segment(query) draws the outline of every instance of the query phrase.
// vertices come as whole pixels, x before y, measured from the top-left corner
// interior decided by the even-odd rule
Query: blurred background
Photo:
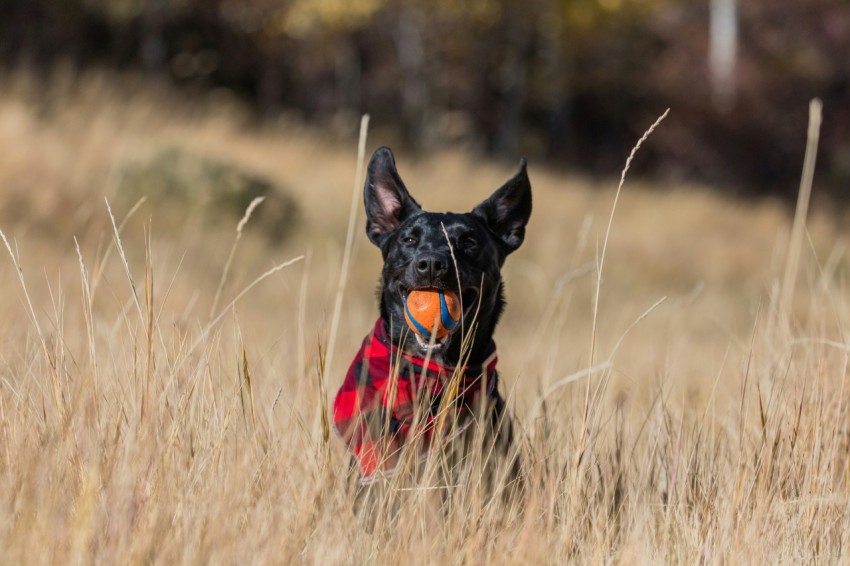
[[[304,263],[280,274],[239,303],[239,319],[268,375],[311,373],[334,316],[340,316],[337,363],[343,365],[375,318],[375,283],[382,264],[380,255],[363,236],[363,209],[358,205],[350,271],[341,275],[360,117],[371,114],[366,155],[381,144],[395,148],[401,177],[427,210],[470,210],[513,174],[520,156],[527,155],[536,204],[525,243],[504,267],[510,302],[497,338],[525,355],[504,356],[505,376],[529,375],[544,385],[586,363],[588,337],[593,324],[595,270],[621,169],[634,143],[668,106],[672,112],[641,148],[632,167],[610,238],[598,338],[600,352],[617,344],[623,330],[662,296],[669,300],[620,351],[624,374],[640,383],[678,360],[677,372],[702,384],[733,337],[744,343],[782,268],[805,149],[809,100],[820,96],[824,109],[806,260],[806,281],[812,289],[850,274],[842,201],[850,176],[850,13],[844,0],[745,2],[738,0],[486,0],[417,2],[393,0],[4,0],[0,35],[0,229],[21,247],[35,303],[49,305],[54,287],[73,298],[79,255],[113,295],[101,295],[94,309],[108,318],[123,307],[124,267],[111,253],[114,213],[136,278],[152,265],[167,317],[181,330],[217,312],[260,274],[293,256],[306,255]],[[263,196],[230,263],[235,228],[255,198]],[[20,302],[0,305],[9,320],[19,320]],[[334,310],[340,280],[346,281],[342,311]],[[0,271],[0,282],[13,287],[14,270]],[[280,361],[296,359],[295,370]]]
[[[733,194],[795,197],[804,148],[808,100],[820,96],[825,110],[817,175],[819,192],[839,197],[850,178],[850,15],[845,0],[742,2],[738,0],[486,0],[414,2],[410,0],[4,0],[0,28],[0,62],[6,70],[27,69],[47,79],[61,66],[67,75],[94,69],[140,74],[140,84],[165,83],[193,96],[242,105],[248,122],[311,126],[333,139],[353,139],[360,114],[369,113],[382,141],[415,153],[458,146],[480,155],[515,160],[520,153],[565,170],[615,176],[636,139],[667,106],[672,117],[651,137],[635,170],[674,183],[686,180],[709,183]]]
[[[850,244],[846,222],[850,177],[850,2],[844,0],[37,0],[0,0],[0,402],[0,564],[30,563],[35,548],[57,563],[242,563],[279,563],[287,555],[309,563],[478,561],[517,556],[516,563],[577,562],[735,563],[754,555],[767,564],[842,556],[850,539],[847,376],[850,359]],[[391,144],[407,186],[426,210],[470,210],[515,173],[520,156],[527,155],[535,205],[524,243],[503,268],[508,304],[498,329],[500,388],[534,446],[533,475],[543,479],[520,530],[453,495],[445,526],[405,515],[384,534],[368,534],[349,518],[350,500],[336,479],[347,463],[346,448],[321,426],[352,357],[374,323],[381,254],[365,237],[360,180],[354,180],[361,114],[371,114],[366,152]],[[804,230],[789,231],[804,161],[809,100],[821,97],[824,115],[811,209]],[[637,153],[610,225],[620,173],[634,143],[668,106],[672,111]],[[356,206],[350,264],[342,268],[352,201]],[[266,198],[247,222],[240,220],[257,197]],[[422,505],[423,517],[440,517],[436,506]],[[604,361],[605,372],[583,373]]]

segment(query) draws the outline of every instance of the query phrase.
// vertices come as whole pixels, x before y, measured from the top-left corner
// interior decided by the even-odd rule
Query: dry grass
[[[726,201],[698,187],[671,189],[626,182],[608,243],[595,323],[596,266],[617,182],[558,176],[531,164],[535,209],[524,246],[505,266],[509,307],[497,333],[504,386],[528,441],[531,488],[522,514],[507,513],[500,500],[485,505],[467,497],[443,511],[433,491],[409,491],[399,517],[368,535],[352,514],[345,448],[336,438],[325,439],[322,410],[377,312],[373,293],[381,258],[364,237],[359,213],[330,375],[317,375],[329,335],[343,255],[356,146],[329,141],[291,123],[249,129],[231,104],[215,99],[193,106],[162,89],[115,77],[58,75],[43,86],[24,73],[4,77],[0,105],[0,219],[10,247],[0,265],[0,340],[0,559],[3,563],[292,562],[335,564],[400,561],[419,563],[717,563],[840,562],[850,541],[847,376],[850,353],[850,307],[844,237],[817,208],[809,217],[788,324],[768,324],[779,306],[791,218],[776,204]],[[243,164],[291,188],[301,204],[304,220],[284,248],[270,248],[248,223],[231,261],[236,226],[210,230],[188,210],[183,223],[158,225],[164,213],[144,202],[123,229],[119,227],[131,208],[116,206],[116,164],[173,144]],[[399,162],[402,175],[423,205],[434,210],[472,208],[513,170],[453,152]],[[584,377],[562,379],[585,369],[596,323],[595,361],[609,365]],[[103,197],[111,202],[120,236],[116,236]],[[281,269],[282,262],[303,254],[304,260]],[[232,304],[262,273],[267,276]]]

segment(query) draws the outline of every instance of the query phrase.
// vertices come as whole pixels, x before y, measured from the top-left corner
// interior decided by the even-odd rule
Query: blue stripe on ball
[[[441,318],[441,322],[445,329],[449,331],[453,330],[457,323],[457,321],[453,319],[448,309],[448,308],[444,292],[441,291],[439,294],[440,298]]]
[[[405,309],[407,316],[408,320],[412,322],[416,328],[417,333],[418,333],[424,338],[430,340],[431,333],[430,329],[426,329],[412,314],[409,309],[407,302],[405,302]]]

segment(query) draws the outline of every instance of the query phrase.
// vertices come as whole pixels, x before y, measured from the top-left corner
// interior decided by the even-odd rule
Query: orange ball
[[[436,338],[440,339],[451,333],[456,327],[461,317],[461,305],[457,294],[436,289],[419,289],[410,291],[405,306],[405,319],[410,329],[423,338],[429,340],[433,331]]]

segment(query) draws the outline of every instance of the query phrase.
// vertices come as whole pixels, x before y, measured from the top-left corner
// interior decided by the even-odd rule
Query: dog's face
[[[488,345],[504,304],[500,270],[507,256],[522,244],[531,209],[531,190],[524,159],[517,174],[469,213],[435,213],[423,211],[407,190],[397,172],[392,152],[387,148],[380,148],[373,154],[368,169],[364,193],[367,222],[366,228],[369,239],[381,249],[384,261],[380,292],[380,309],[394,343],[418,354],[429,353],[457,364],[461,354],[461,327],[467,332],[476,329],[470,348],[470,363],[477,362],[476,353]],[[404,317],[404,308],[407,296],[412,289],[437,288],[457,293],[461,299],[463,323],[456,326],[456,331],[431,345],[407,329]]]

